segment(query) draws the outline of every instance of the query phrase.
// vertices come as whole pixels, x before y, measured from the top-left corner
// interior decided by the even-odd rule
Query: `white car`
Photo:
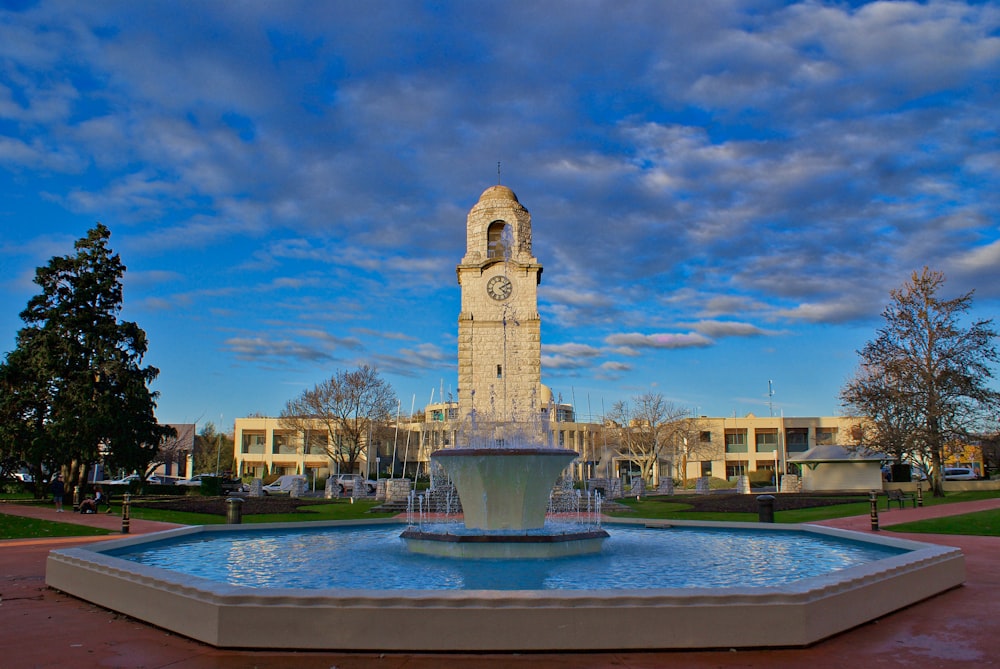
[[[189,479],[175,481],[175,485],[190,487],[200,487],[204,479],[211,479],[218,478],[220,482],[220,490],[225,493],[236,492],[249,492],[250,486],[237,479],[228,479],[222,476],[210,473],[204,473],[193,476]]]
[[[265,495],[276,494],[289,494],[296,481],[301,481],[304,488],[307,483],[307,477],[300,475],[282,475],[275,481],[267,485],[262,486],[262,491]]]
[[[140,480],[142,478],[137,474],[131,474],[120,479],[112,480],[103,482],[112,485],[127,485],[134,481]],[[159,478],[154,475],[150,475],[145,481],[151,484],[158,484],[161,482]]]
[[[972,468],[962,467],[948,467],[944,469],[944,480],[976,480],[978,477]]]
[[[356,484],[364,485],[363,490],[369,495],[374,494],[377,488],[377,482],[373,480],[365,480],[361,475],[339,475],[336,480],[343,493],[348,493],[353,491]]]
[[[175,481],[175,485],[182,486],[199,487],[202,483],[202,479],[207,478],[214,478],[214,474],[199,474],[188,479]]]

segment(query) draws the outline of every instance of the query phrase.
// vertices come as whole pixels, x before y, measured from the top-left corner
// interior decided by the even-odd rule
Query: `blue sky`
[[[975,288],[975,317],[993,318],[1000,302],[1000,7],[996,3],[654,2],[6,2],[0,14],[0,352],[12,350],[36,267],[66,253],[99,220],[112,230],[111,245],[127,265],[124,318],[140,323],[151,341],[146,363],[158,366],[159,420],[222,424],[252,413],[276,415],[287,401],[339,370],[373,363],[396,389],[404,411],[455,391],[459,292],[454,268],[464,254],[466,214],[498,173],[532,214],[535,254],[545,268],[539,293],[543,343],[543,381],[587,418],[648,390],[704,415],[829,415],[839,413],[838,391],[857,365],[856,351],[875,335],[889,292],[925,265],[945,273],[948,297]]]

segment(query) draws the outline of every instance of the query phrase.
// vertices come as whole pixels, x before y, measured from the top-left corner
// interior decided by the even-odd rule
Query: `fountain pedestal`
[[[473,449],[450,449],[437,451],[430,456],[445,469],[457,489],[462,504],[465,528],[472,530],[529,530],[543,528],[550,491],[563,469],[577,457],[575,450],[544,448]]]
[[[458,448],[439,450],[430,455],[432,459],[442,465],[457,489],[464,515],[464,531],[437,530],[409,528],[401,535],[411,552],[454,557],[511,558],[555,557],[597,552],[608,535],[604,530],[574,527],[560,530],[546,529],[545,522],[549,494],[563,469],[578,456],[574,450],[550,448]]]

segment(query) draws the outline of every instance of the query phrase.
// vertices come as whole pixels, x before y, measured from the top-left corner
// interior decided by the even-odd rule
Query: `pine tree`
[[[86,467],[102,458],[109,467],[143,472],[156,453],[160,440],[173,429],[158,425],[154,414],[158,394],[147,388],[160,372],[154,367],[141,365],[147,349],[146,333],[135,323],[118,320],[122,305],[122,278],[126,269],[119,256],[108,249],[109,229],[100,222],[75,244],[76,254],[52,258],[46,266],[37,269],[34,281],[42,291],[31,299],[20,316],[26,325],[18,333],[15,348],[0,367],[0,448],[13,453],[36,473],[64,471],[70,484],[84,481]]]

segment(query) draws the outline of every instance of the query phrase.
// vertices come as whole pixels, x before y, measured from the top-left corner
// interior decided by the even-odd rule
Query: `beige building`
[[[456,269],[462,302],[458,319],[458,402],[431,403],[413,422],[391,427],[392,438],[368,444],[355,473],[403,476],[426,474],[430,454],[437,449],[467,444],[471,413],[485,420],[541,421],[548,427],[551,445],[574,449],[581,454],[572,474],[577,478],[632,476],[634,456],[616,447],[615,431],[595,422],[578,422],[573,406],[554,402],[551,391],[541,383],[541,322],[536,298],[543,268],[532,252],[531,215],[509,188],[499,185],[486,189],[469,212],[466,223],[467,248]],[[741,418],[693,418],[688,442],[662,448],[655,470],[653,486],[663,477],[687,479],[709,476],[729,479],[754,472],[789,472],[788,458],[818,445],[857,443],[857,420],[840,417],[795,418],[745,416]],[[318,477],[341,473],[330,453],[327,433],[318,429],[305,434],[282,428],[277,418],[241,418],[235,424],[235,458],[238,474],[249,477],[294,473]]]
[[[687,479],[703,476],[731,479],[740,475],[763,471],[791,473],[795,466],[789,466],[788,459],[818,446],[856,444],[860,436],[859,419],[850,417],[759,417],[749,414],[743,417],[701,417],[693,420],[698,434],[697,443],[688,445],[687,458],[679,460],[686,463]]]
[[[689,443],[662,446],[652,485],[669,476],[679,481],[704,476],[727,479],[759,472],[797,473],[802,466],[788,461],[817,446],[856,444],[858,419],[845,417],[746,417],[702,417],[689,419],[692,424]],[[269,475],[300,474],[321,479],[341,471],[327,452],[328,438],[321,429],[304,434],[283,428],[276,417],[238,418],[235,423],[236,469],[241,476],[262,478]],[[427,405],[421,421],[401,424],[392,437],[369,445],[363,454],[356,472],[374,478],[376,468],[381,476],[426,475],[431,452],[464,443],[464,422],[458,420],[460,406],[455,402]],[[578,451],[582,457],[573,466],[574,478],[621,477],[628,479],[639,469],[631,464],[632,454],[617,447],[615,428],[606,428],[600,423],[576,421],[570,405],[559,404],[549,427],[551,444]]]
[[[269,475],[300,474],[308,476],[311,481],[314,476],[324,479],[332,473],[338,473],[327,451],[328,438],[325,430],[319,429],[305,434],[282,427],[278,418],[272,417],[239,418],[235,421],[234,444],[234,457],[236,473],[241,477],[263,478]]]

